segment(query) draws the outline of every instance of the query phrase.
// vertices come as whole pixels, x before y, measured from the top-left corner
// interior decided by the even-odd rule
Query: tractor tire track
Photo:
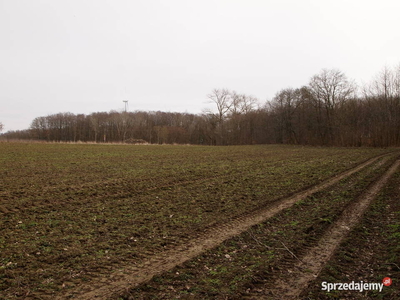
[[[311,281],[315,280],[323,268],[352,228],[358,223],[369,206],[390,178],[396,171],[400,164],[400,160],[396,160],[390,168],[354,202],[345,210],[339,218],[326,232],[321,238],[318,244],[312,248],[302,257],[300,257],[300,261],[296,262],[291,269],[292,273],[284,278],[279,278],[265,290],[260,293],[265,296],[250,296],[245,299],[298,299],[303,290],[309,285]]]
[[[120,295],[127,290],[149,280],[156,275],[169,270],[178,265],[218,245],[224,241],[243,232],[253,226],[262,222],[283,210],[289,208],[297,202],[319,191],[326,189],[341,180],[348,177],[366,167],[372,164],[382,157],[387,157],[391,154],[384,154],[368,160],[349,170],[341,173],[319,184],[297,193],[291,196],[276,201],[237,217],[223,224],[208,228],[197,236],[182,241],[177,245],[163,252],[146,259],[139,265],[126,264],[106,275],[95,275],[89,283],[82,284],[71,290],[66,291],[55,299],[63,299],[68,298],[77,299],[108,299],[116,295]]]

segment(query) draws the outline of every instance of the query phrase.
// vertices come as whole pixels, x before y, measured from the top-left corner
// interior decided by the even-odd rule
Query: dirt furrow
[[[219,175],[175,182],[157,186],[143,187],[129,190],[115,191],[120,188],[116,183],[121,183],[122,179],[115,179],[106,181],[101,185],[106,186],[111,183],[114,189],[103,193],[98,193],[96,190],[96,195],[90,195],[90,200],[100,201],[112,198],[126,198],[131,197],[134,195],[143,195],[146,193],[154,193],[154,192],[169,188],[174,188],[187,185],[197,185],[218,179],[228,178],[231,174],[226,174],[222,175]],[[66,192],[75,193],[70,199],[74,198],[74,202],[79,202],[88,197],[86,194],[78,194],[82,188],[90,187],[94,188],[98,183],[90,184],[85,184],[65,187],[60,189],[52,188],[44,188],[40,193],[53,192],[55,194],[48,195],[53,199],[58,197],[54,195],[61,195]],[[26,210],[34,206],[35,209],[53,206],[58,202],[53,200],[43,204],[44,197],[42,193],[37,199],[41,203],[39,204],[34,201],[31,201],[23,206],[15,207],[8,207],[7,212],[13,212]],[[147,181],[145,179],[133,181],[136,184]],[[0,198],[2,195],[0,192]],[[4,211],[0,211],[0,213]]]
[[[349,232],[359,221],[371,202],[377,195],[389,179],[395,172],[400,164],[398,159],[378,181],[377,181],[367,190],[347,209],[322,237],[319,243],[308,251],[307,254],[300,258],[298,262],[294,264],[290,277],[281,278],[271,285],[273,288],[268,287],[268,296],[255,297],[250,299],[271,299],[271,295],[275,299],[297,299],[303,290],[307,287],[309,283],[317,277],[326,263],[332,256],[337,248]]]
[[[170,249],[156,255],[146,260],[139,265],[125,265],[106,276],[95,276],[90,282],[81,285],[72,290],[67,291],[56,299],[74,298],[75,299],[107,299],[115,295],[121,294],[129,288],[131,288],[149,280],[156,275],[169,270],[178,265],[192,258],[232,237],[237,235],[253,226],[262,222],[283,210],[290,207],[299,201],[319,191],[323,190],[369,165],[375,162],[384,155],[380,155],[365,162],[352,169],[342,173],[315,186],[286,198],[279,200],[270,205],[258,209],[236,218],[227,223],[215,226],[207,229],[196,237],[189,239]]]

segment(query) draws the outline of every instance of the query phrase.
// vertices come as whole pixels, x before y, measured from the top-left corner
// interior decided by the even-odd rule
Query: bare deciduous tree
[[[323,128],[323,135],[324,143],[328,142],[333,143],[334,132],[337,128],[336,109],[345,104],[347,100],[355,97],[356,87],[354,83],[349,81],[346,75],[337,69],[323,69],[320,73],[312,77],[309,83],[309,88],[316,107],[319,122],[320,122],[319,126]]]
[[[369,98],[381,98],[387,100],[392,100],[400,97],[400,64],[395,68],[391,69],[385,66],[380,73],[376,75],[370,84],[365,86],[363,90],[364,97]]]
[[[258,105],[258,100],[256,97],[250,96],[245,96],[242,103],[242,107],[241,109],[244,114],[247,114],[255,110]]]
[[[298,89],[288,88],[282,90],[278,93],[277,93],[272,102],[271,105],[277,116],[277,122],[278,138],[280,143],[298,143],[296,131],[295,132],[294,116],[296,109],[300,106],[302,98],[301,97],[301,91]]]
[[[318,74],[313,76],[310,81],[309,85],[312,93],[314,97],[317,101],[322,101],[326,109],[330,111],[334,109],[339,105],[343,104],[349,99],[354,96],[356,88],[354,83],[349,81],[346,75],[340,71],[335,69],[330,70],[324,69]]]
[[[207,95],[207,96],[212,102],[216,104],[217,108],[218,119],[220,123],[222,123],[224,119],[224,118],[231,108],[232,107],[232,103],[231,94],[229,90],[225,89],[214,89],[211,94]]]
[[[238,94],[237,92],[233,91],[230,94],[231,100],[230,111],[233,115],[240,114],[246,114],[254,110],[257,105],[258,99],[252,96],[248,96],[244,94]]]
[[[211,94],[207,95],[211,102],[215,103],[217,107],[217,113],[216,115],[218,122],[216,129],[216,133],[218,137],[217,142],[219,144],[225,144],[225,136],[226,138],[225,132],[224,121],[231,108],[233,104],[230,91],[227,89],[214,89]]]
[[[396,66],[398,67],[391,69],[385,66],[382,70],[373,80],[370,84],[364,87],[364,98],[365,102],[369,107],[369,121],[374,123],[374,126],[369,126],[369,129],[366,134],[374,141],[374,145],[384,146],[397,145],[400,143],[400,132],[398,129],[400,125],[400,65]]]

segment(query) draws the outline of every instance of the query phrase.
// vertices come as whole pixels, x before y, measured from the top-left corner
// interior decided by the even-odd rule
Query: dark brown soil
[[[300,213],[304,200],[329,190],[340,181],[360,177],[358,173],[379,168],[386,158],[375,157],[394,149],[360,149],[296,147],[288,146],[198,147],[92,145],[24,144],[0,143],[0,295],[6,299],[50,299],[71,297],[89,299],[101,294],[102,298],[117,297],[122,292],[163,272],[187,260],[197,260],[200,253],[206,253],[226,239],[230,240],[251,226],[291,211],[284,226],[274,225],[280,240],[297,256],[301,254],[296,248],[294,235],[287,243],[286,236],[306,230],[309,238],[301,238],[301,244],[312,245],[332,221],[329,216],[331,209],[338,215],[346,206],[346,202],[337,201],[332,207],[318,200],[322,205],[318,211],[313,211],[312,215]],[[249,238],[264,250],[267,256],[291,255],[280,242],[269,246],[275,249],[272,254],[262,238],[251,233]],[[233,292],[243,296],[251,286],[243,277],[234,279]],[[245,277],[257,274],[260,262],[256,251],[254,265],[248,265]],[[211,265],[207,272],[226,272],[224,266],[218,271]],[[222,256],[230,262],[233,255],[227,253]],[[213,277],[206,286],[215,285]],[[223,276],[218,275],[220,282],[224,283]],[[361,184],[358,189],[363,190],[366,186]],[[362,170],[361,162],[367,162]],[[214,299],[215,291],[209,296]],[[199,290],[202,299],[205,294]]]
[[[204,231],[196,239],[182,240],[182,244],[149,259],[144,261],[141,265],[132,267],[127,265],[120,265],[120,271],[113,273],[106,277],[98,279],[87,285],[82,285],[77,289],[69,294],[80,299],[106,299],[136,285],[149,280],[156,275],[169,270],[176,266],[192,258],[232,237],[237,235],[253,226],[262,222],[310,195],[327,188],[332,185],[371,164],[377,160],[377,157],[366,162],[327,181],[288,198],[282,199],[274,204],[262,209],[258,209],[242,216],[222,225],[212,227]]]
[[[345,240],[321,271],[319,275],[301,294],[299,298],[306,299],[386,299],[392,300],[400,299],[400,184],[400,171],[398,170],[381,191],[373,202],[361,221],[348,235]],[[325,281],[333,283],[344,282],[362,282],[381,283],[385,277],[389,277],[393,280],[391,286],[383,287],[382,292],[372,291],[333,291],[329,293],[321,290],[321,283]]]
[[[346,236],[360,219],[363,213],[397,167],[397,162],[384,176],[383,174],[394,161],[383,160],[343,180],[330,188],[326,188],[294,206],[283,211],[268,220],[225,242],[221,245],[167,272],[154,277],[151,281],[130,290],[123,295],[127,299],[292,299],[297,299],[310,281],[314,280],[320,271]]]

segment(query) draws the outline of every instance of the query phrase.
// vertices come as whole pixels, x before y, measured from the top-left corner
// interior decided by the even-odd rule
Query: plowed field
[[[351,203],[362,198],[363,193],[381,179],[397,157],[394,149],[319,148],[287,146],[251,146],[229,147],[103,145],[11,143],[0,143],[0,295],[5,299],[46,299],[61,298],[91,299],[95,298],[168,299],[176,298],[241,299],[245,297],[273,297],[281,293],[279,280],[287,266],[298,277],[308,271],[295,266],[314,248],[324,241],[327,230],[331,230],[346,211],[351,211]],[[317,272],[310,268],[308,273],[318,272],[328,261],[323,260]],[[375,189],[378,194],[388,179]],[[290,295],[304,292],[304,288],[300,288]],[[345,238],[344,234],[334,242],[339,243]],[[348,223],[349,233],[355,225]]]

